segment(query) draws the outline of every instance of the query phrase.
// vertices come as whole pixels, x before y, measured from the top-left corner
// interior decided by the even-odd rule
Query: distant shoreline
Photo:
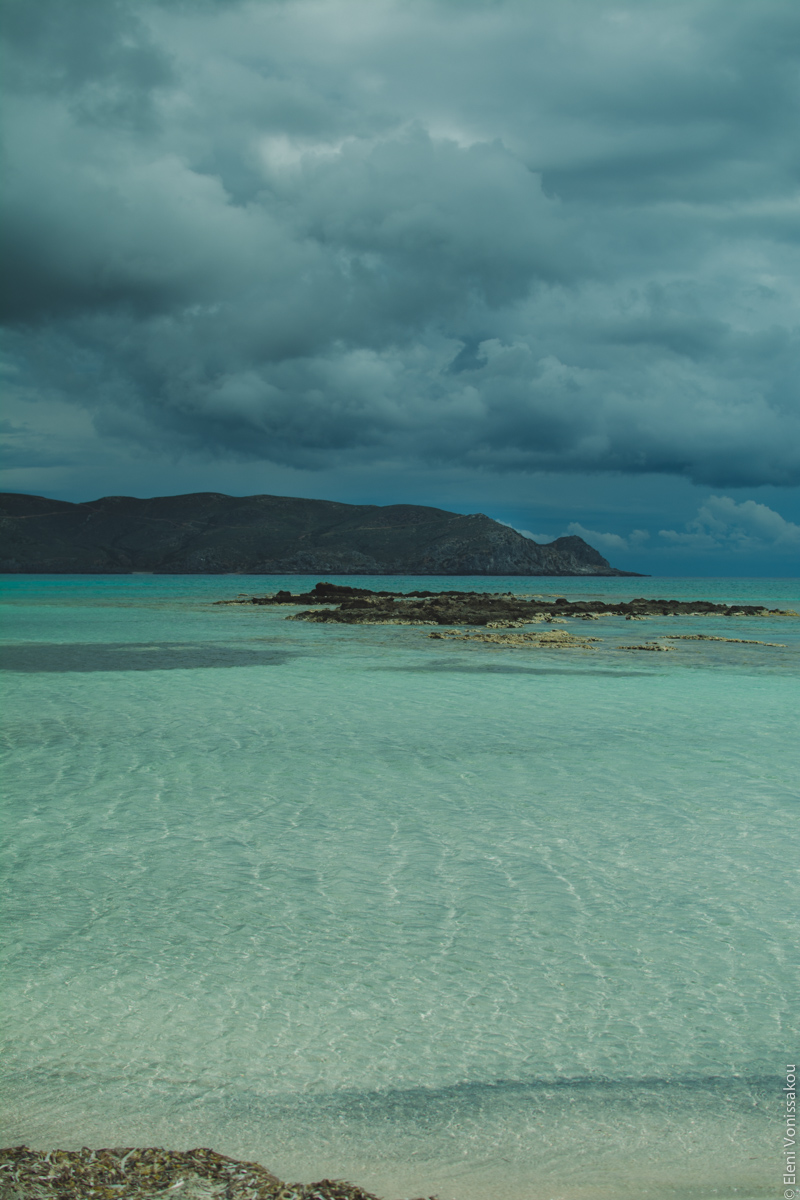
[[[234,574],[498,576],[629,576],[637,573],[618,570],[582,538],[571,534],[542,545],[480,512],[466,515],[419,505],[353,505],[327,501],[265,495],[234,497],[213,492],[143,499],[115,495],[80,504],[16,493],[0,493],[0,574],[125,574],[148,571],[158,574]]]

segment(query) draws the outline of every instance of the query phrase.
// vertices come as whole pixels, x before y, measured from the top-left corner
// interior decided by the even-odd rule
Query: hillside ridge
[[[618,570],[579,536],[566,536],[544,546],[481,513],[463,515],[436,508],[407,504],[381,506],[266,495],[232,497],[215,491],[145,499],[111,495],[79,504],[19,493],[0,493],[0,573],[129,573],[143,570],[163,574],[328,574],[629,576],[637,573]]]

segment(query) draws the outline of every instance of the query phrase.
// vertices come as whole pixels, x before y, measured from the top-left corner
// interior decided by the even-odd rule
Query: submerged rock
[[[731,638],[716,635],[700,634],[671,634],[669,635],[663,635],[669,640],[695,640],[714,641],[744,644],[769,646],[779,648],[786,648],[785,644],[762,641],[753,639]]]
[[[232,1159],[205,1148],[183,1151],[175,1151],[158,1148],[126,1148],[36,1151],[24,1146],[0,1149],[0,1200],[110,1200],[118,1197],[122,1200],[158,1200],[167,1195],[179,1196],[186,1200],[377,1200],[374,1196],[347,1182],[327,1179],[307,1185],[284,1182],[257,1163]]]
[[[427,636],[434,638],[507,646],[544,647],[548,648],[594,650],[592,643],[598,642],[602,639],[576,636],[564,630],[530,633],[470,633],[459,630],[434,631]]]
[[[617,647],[621,650],[626,651],[643,651],[666,652],[674,650],[674,647],[663,645],[659,643],[652,642],[650,643],[631,645],[624,645]]]

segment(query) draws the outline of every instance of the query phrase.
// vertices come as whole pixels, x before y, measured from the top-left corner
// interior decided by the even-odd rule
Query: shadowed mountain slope
[[[614,568],[580,537],[564,537],[542,546],[482,514],[464,515],[416,505],[368,506],[273,496],[233,497],[213,492],[147,499],[111,496],[78,505],[37,496],[0,493],[0,573],[123,573],[148,570],[159,573],[352,574],[475,575],[632,575]]]

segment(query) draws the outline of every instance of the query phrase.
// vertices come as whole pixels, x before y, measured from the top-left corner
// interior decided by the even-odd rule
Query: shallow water
[[[565,1198],[768,1196],[782,1194],[781,1085],[797,1044],[791,947],[796,922],[799,620],[788,618],[666,618],[633,624],[611,617],[574,630],[603,638],[595,651],[508,649],[431,640],[425,627],[325,627],[285,621],[286,609],[212,606],[239,593],[312,586],[308,577],[5,577],[3,582],[5,776],[12,820],[4,854],[6,1022],[3,1143],[201,1145],[260,1161],[285,1178],[348,1177],[385,1196]],[[337,580],[388,588],[462,588],[605,598],[696,597],[800,610],[800,580],[497,579]],[[616,647],[674,632],[699,632],[785,643],[786,648],[675,640],[673,654],[622,652]]]

